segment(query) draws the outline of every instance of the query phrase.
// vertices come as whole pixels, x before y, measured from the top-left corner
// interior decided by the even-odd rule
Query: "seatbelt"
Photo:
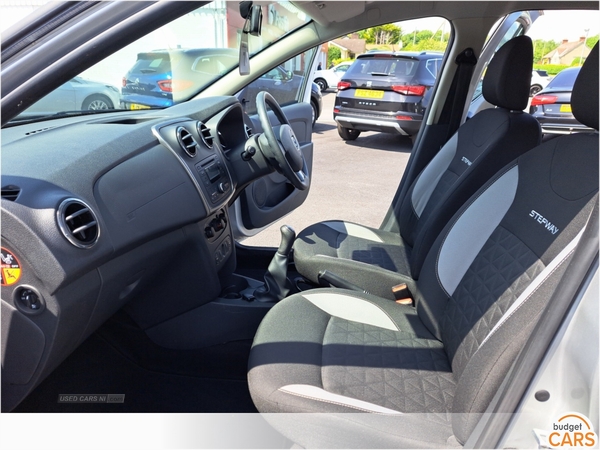
[[[440,117],[440,123],[449,123],[447,139],[448,141],[459,128],[473,71],[477,62],[473,49],[467,48],[456,57],[455,62],[458,66],[454,76],[448,97]]]

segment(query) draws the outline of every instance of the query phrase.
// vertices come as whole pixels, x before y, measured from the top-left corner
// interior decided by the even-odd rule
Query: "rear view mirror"
[[[254,2],[250,1],[243,1],[239,3],[239,8],[240,14],[242,18],[247,19],[250,13],[250,10]]]
[[[262,27],[262,18],[263,20],[262,10],[261,6],[255,5],[251,8],[249,17],[246,20],[244,27],[244,32],[256,36],[260,36]]]
[[[240,3],[239,7],[241,16],[246,20],[242,32],[239,56],[239,71],[240,75],[248,75],[250,72],[249,56],[248,39],[248,35],[260,36],[262,24],[262,8],[258,5],[253,5],[253,2],[249,1],[245,1]]]

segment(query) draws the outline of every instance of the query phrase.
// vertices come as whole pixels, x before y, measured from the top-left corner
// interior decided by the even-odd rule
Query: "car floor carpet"
[[[190,412],[205,413],[234,412],[244,413],[256,411],[249,394],[246,377],[247,363],[251,341],[238,341],[194,350],[176,350],[163,348],[152,342],[138,326],[123,312],[119,312],[86,340],[16,408],[15,412]],[[59,395],[65,394],[84,395],[125,394],[124,403],[58,403]]]

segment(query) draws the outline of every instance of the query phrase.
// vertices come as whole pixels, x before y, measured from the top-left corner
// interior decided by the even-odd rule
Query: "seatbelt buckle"
[[[414,301],[411,293],[406,283],[402,283],[392,287],[392,291],[394,295],[395,301],[396,303],[404,305],[413,305]]]

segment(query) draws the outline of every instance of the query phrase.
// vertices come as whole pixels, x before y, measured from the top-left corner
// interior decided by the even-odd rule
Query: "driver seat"
[[[392,298],[392,286],[418,279],[425,257],[442,228],[463,203],[495,173],[512,160],[539,144],[541,137],[540,125],[532,116],[523,112],[528,101],[533,57],[532,43],[530,37],[520,36],[509,41],[496,53],[489,65],[483,83],[483,97],[498,108],[483,110],[463,124],[417,177],[401,204],[398,219],[399,231],[385,231],[343,221],[326,221],[309,226],[299,234],[293,246],[296,269],[304,277],[315,283],[319,283],[319,271],[326,270],[355,284],[373,294],[386,298]]]

